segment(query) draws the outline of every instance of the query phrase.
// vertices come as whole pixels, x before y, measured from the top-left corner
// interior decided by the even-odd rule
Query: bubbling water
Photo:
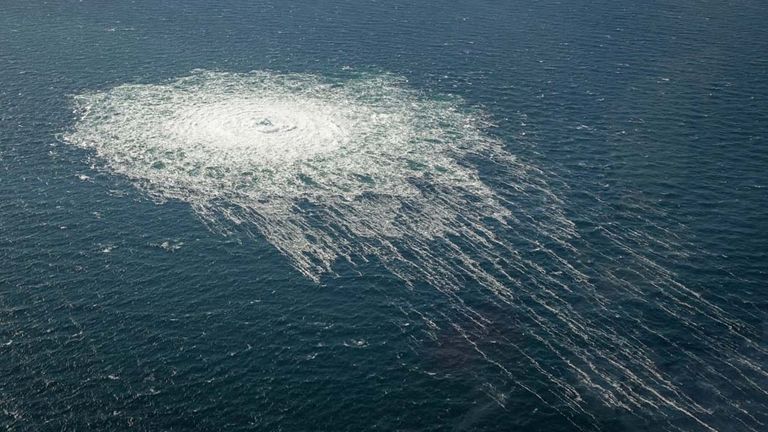
[[[422,318],[434,339],[442,327],[450,329],[505,379],[578,425],[577,418],[597,421],[589,409],[589,397],[647,419],[683,417],[690,423],[678,423],[712,431],[712,412],[655,365],[659,354],[644,341],[655,339],[678,348],[665,334],[664,320],[650,321],[626,304],[643,304],[695,335],[701,345],[721,354],[715,361],[687,350],[677,350],[702,382],[730,380],[736,391],[766,392],[758,385],[768,374],[757,359],[767,354],[737,319],[675,280],[673,274],[643,254],[641,248],[678,248],[674,235],[659,238],[634,230],[629,237],[610,224],[602,228],[607,244],[623,257],[620,263],[600,252],[621,270],[606,269],[600,277],[611,289],[602,291],[592,269],[579,263],[579,248],[605,248],[584,242],[563,210],[563,200],[549,187],[547,174],[507,153],[504,143],[488,134],[486,116],[451,97],[433,98],[407,88],[403,79],[389,75],[364,75],[344,80],[326,79],[311,75],[258,72],[239,74],[198,71],[190,76],[160,84],[123,85],[106,91],[82,94],[74,98],[79,119],[64,141],[91,150],[107,170],[127,177],[153,198],[187,201],[207,223],[223,229],[233,223],[252,227],[291,261],[298,271],[315,281],[332,274],[341,260],[355,267],[373,258],[410,287],[427,286],[443,294],[449,307],[426,310],[427,305],[395,301],[407,315]],[[712,403],[723,406],[749,430],[757,430],[759,421],[723,392]],[[539,391],[509,366],[523,363],[549,386]],[[620,318],[634,327],[631,335],[611,322]],[[481,181],[479,160],[495,188]],[[504,396],[491,390],[491,397],[504,406]],[[525,340],[516,342],[509,334],[525,334]],[[542,360],[541,352],[548,352],[555,362]]]
[[[322,196],[326,199],[343,197],[346,203],[368,192],[398,197],[419,195],[412,181],[417,178],[455,184],[491,195],[473,172],[458,163],[453,152],[465,153],[471,145],[475,151],[499,151],[498,143],[481,135],[475,124],[479,119],[457,111],[455,102],[425,100],[400,87],[400,79],[388,76],[348,82],[344,87],[327,83],[309,75],[282,75],[255,73],[244,75],[201,72],[168,85],[124,85],[105,93],[79,95],[75,100],[82,115],[75,131],[67,135],[66,141],[92,149],[116,172],[138,180],[154,195],[177,198],[204,206],[208,199],[224,196],[253,201],[240,203],[248,205],[260,200],[293,201],[301,197]]]
[[[326,113],[331,107],[307,101],[303,103],[287,103],[269,100],[232,98],[179,109],[168,122],[167,127],[173,137],[170,142],[179,144],[198,143],[213,151],[243,151],[254,156],[258,155],[264,165],[290,162],[309,159],[320,154],[333,151],[347,143],[348,136],[344,117],[332,117]]]
[[[429,199],[422,186],[429,185],[434,189],[450,189],[457,206],[471,195],[474,209],[486,208],[481,217],[509,214],[475,172],[460,161],[462,157],[475,152],[512,160],[498,142],[481,133],[482,117],[459,109],[456,99],[430,100],[402,87],[402,79],[384,75],[340,83],[327,82],[310,75],[282,75],[260,72],[237,74],[200,72],[172,83],[157,85],[124,85],[103,93],[88,93],[75,98],[82,117],[77,126],[65,139],[76,145],[92,149],[113,171],[136,180],[138,186],[157,198],[186,200],[211,221],[215,212],[234,222],[255,221],[263,235],[291,259],[300,271],[314,280],[332,270],[333,262],[342,257],[350,260],[374,253],[373,248],[389,248],[380,240],[417,234],[421,238],[444,235],[462,211]],[[334,219],[339,231],[327,232],[329,225],[318,227],[318,215],[294,210],[299,202],[320,206],[330,212],[343,213],[344,219]],[[360,248],[337,240],[346,237],[376,239]],[[411,204],[409,218],[402,218],[405,203]]]

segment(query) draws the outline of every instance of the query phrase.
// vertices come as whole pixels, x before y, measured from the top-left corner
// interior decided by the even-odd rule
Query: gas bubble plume
[[[497,404],[505,406],[507,393],[519,390],[572,421],[577,430],[599,423],[594,404],[677,427],[716,430],[723,418],[734,419],[746,430],[759,430],[767,408],[759,403],[749,411],[738,395],[751,394],[766,398],[766,349],[743,321],[675,279],[675,275],[641,250],[644,246],[672,250],[682,246],[674,235],[661,229],[628,235],[609,223],[600,229],[607,245],[606,260],[617,267],[593,268],[580,261],[579,248],[597,248],[581,237],[544,171],[509,154],[505,143],[488,132],[490,123],[481,110],[468,108],[458,97],[433,97],[408,88],[405,79],[385,74],[363,74],[352,78],[334,79],[312,75],[257,72],[243,74],[197,71],[193,75],[159,84],[130,84],[74,97],[79,120],[63,140],[90,151],[107,171],[126,177],[154,199],[187,201],[211,227],[246,226],[273,245],[306,277],[316,281],[333,276],[341,264],[354,267],[375,260],[417,293],[426,287],[443,295],[443,307],[393,299],[405,314],[425,322],[431,338],[450,331],[487,367],[496,370],[499,380],[484,387]],[[658,364],[664,353],[652,341],[681,357],[687,370],[702,382],[716,382],[719,390],[705,396]],[[662,317],[697,337],[699,348],[681,347],[665,330]],[[652,309],[659,319],[651,320],[636,305]],[[716,358],[701,352],[716,349]],[[622,255],[621,265],[611,257]]]

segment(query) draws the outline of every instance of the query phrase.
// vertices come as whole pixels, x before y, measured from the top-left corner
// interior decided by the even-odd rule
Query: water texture
[[[459,2],[452,5],[333,1],[321,4],[164,2],[116,5],[74,1],[0,5],[0,126],[0,354],[0,425],[6,429],[275,430],[764,430],[768,418],[767,276],[768,160],[764,145],[768,122],[768,35],[761,24],[765,14],[758,2],[607,4]]]

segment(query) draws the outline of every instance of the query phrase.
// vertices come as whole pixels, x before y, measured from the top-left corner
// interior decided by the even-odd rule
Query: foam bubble
[[[498,142],[481,133],[482,118],[460,109],[456,100],[430,100],[402,87],[402,80],[391,76],[377,76],[337,83],[306,74],[282,75],[260,72],[241,74],[202,72],[170,83],[157,85],[123,85],[103,93],[88,93],[75,98],[82,115],[75,129],[64,138],[75,145],[93,149],[111,170],[136,180],[138,185],[154,196],[189,201],[207,217],[224,211],[232,221],[250,220],[260,226],[263,235],[284,252],[305,275],[316,279],[341,256],[370,254],[369,248],[340,247],[336,239],[347,235],[380,239],[414,234],[422,238],[444,234],[450,227],[450,220],[477,210],[454,208],[430,199],[424,188],[452,190],[439,196],[458,204],[471,195],[474,209],[486,208],[491,217],[508,213],[494,198],[494,194],[461,159],[471,153],[486,153],[511,160]],[[318,214],[295,210],[300,203],[317,206],[344,215],[336,233],[317,226]],[[409,219],[402,218],[406,204],[410,204]]]

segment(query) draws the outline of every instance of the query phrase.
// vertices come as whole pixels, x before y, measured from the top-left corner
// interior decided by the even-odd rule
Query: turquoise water
[[[536,2],[358,2],[331,0],[324,2],[60,2],[4,2],[0,8],[0,426],[10,430],[522,430],[526,431],[617,430],[763,430],[768,419],[767,263],[768,230],[768,77],[766,11],[760,2]]]

